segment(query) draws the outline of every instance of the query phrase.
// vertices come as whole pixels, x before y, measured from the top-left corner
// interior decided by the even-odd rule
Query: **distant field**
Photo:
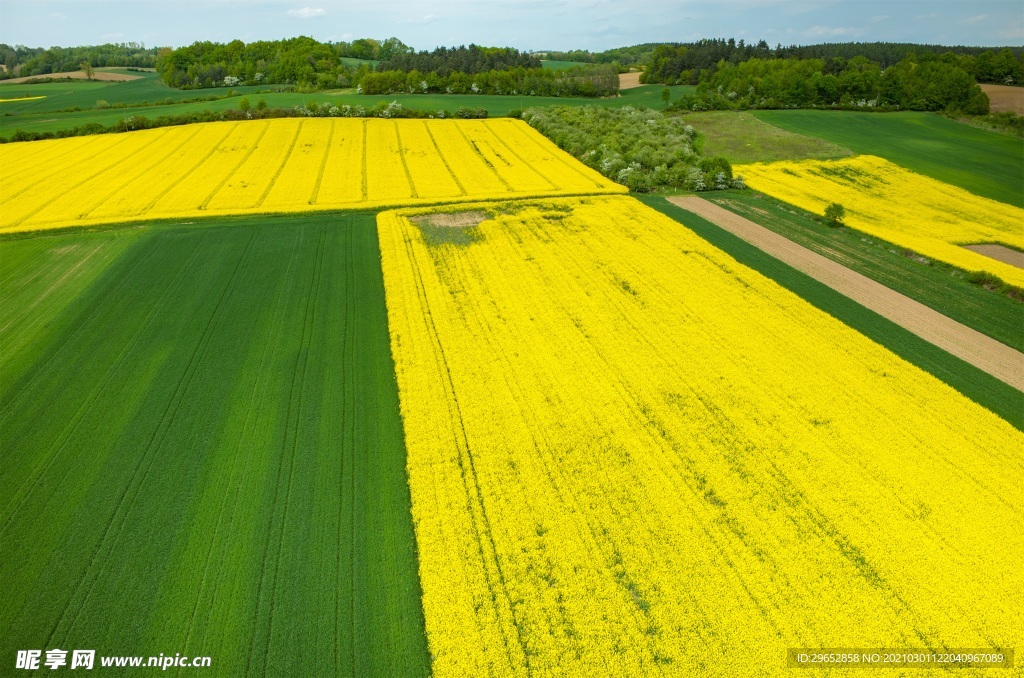
[[[0,655],[12,661],[18,648],[91,648],[99,655],[177,653],[213,656],[211,676],[270,675],[426,676],[429,672],[400,420],[373,215],[351,213],[128,229],[0,241],[0,446],[5,452],[0,474],[0,574],[5,596],[0,609]]]
[[[118,134],[0,145],[0,165],[19,170],[6,178],[0,200],[0,233],[145,219],[354,208],[505,198],[514,196],[620,192],[627,191],[558,149],[554,144],[520,120],[407,120],[320,118],[289,118],[254,121],[205,123]],[[40,186],[60,186],[59,192],[40,190]]]
[[[996,275],[1007,283],[1024,289],[1024,270],[966,249],[961,245],[998,243],[1024,251],[1024,209],[982,197],[908,170],[878,157],[864,155],[835,161],[786,161],[735,166],[735,171],[743,176],[750,187],[813,213],[821,215],[828,204],[838,202],[846,208],[844,224],[917,253],[969,271],[983,271]]]
[[[699,132],[698,143],[705,155],[726,157],[731,163],[742,163],[804,159],[829,159],[853,155],[851,150],[816,137],[790,132],[762,121],[750,113],[737,111],[716,111],[684,114],[683,119]]]
[[[189,90],[180,90],[168,87],[152,72],[132,74],[141,77],[127,82],[112,82],[82,81],[28,85],[0,85],[0,97],[47,95],[45,100],[5,106],[2,112],[18,115],[0,118],[0,130],[6,133],[9,127],[17,121],[34,119],[32,114],[44,114],[76,107],[82,109],[82,114],[58,114],[68,120],[75,119],[82,120],[81,124],[96,121],[89,118],[91,108],[98,114],[115,120],[126,115],[159,115],[154,107],[134,108],[123,110],[105,111],[97,109],[97,101],[102,100],[111,105],[120,104],[165,104],[167,100],[174,101],[212,96],[221,96],[227,93],[228,88]],[[250,94],[267,86],[259,87],[233,87],[235,92]],[[238,98],[231,100],[237,108]],[[57,116],[51,114],[44,117],[53,118]]]
[[[91,78],[82,70],[75,71],[52,73],[39,76],[29,76],[0,80],[0,85],[7,86],[18,85],[31,80],[43,78],[89,80],[112,82],[119,82],[135,80],[144,77],[139,73],[117,71],[110,69],[96,69]]]
[[[591,105],[618,107],[630,105],[662,108],[661,86],[647,85],[623,91],[620,97],[607,99],[480,95],[412,95],[364,96],[349,90],[303,94],[291,92],[257,94],[253,92],[256,88],[233,88],[249,97],[252,106],[263,98],[270,107],[290,108],[312,102],[371,107],[382,101],[396,101],[409,108],[420,110],[446,110],[451,112],[461,107],[485,108],[492,117],[504,116],[514,109],[560,105],[578,106]],[[140,115],[153,118],[163,115],[179,115],[202,110],[219,111],[238,108],[241,96],[215,101],[113,110],[86,110],[70,113],[31,112],[20,104],[5,104],[0,113],[21,111],[20,115],[0,116],[0,135],[9,136],[19,129],[28,132],[53,132],[94,123],[110,126],[127,116]],[[162,100],[166,96],[181,99],[224,94],[226,89],[178,91],[165,87],[158,82],[144,86],[134,84],[151,81],[147,80],[117,86],[134,85],[138,88],[133,92],[113,91],[109,88],[99,92],[67,91],[67,85],[54,91],[68,94],[56,105],[47,104],[45,110],[51,111],[77,105],[94,108],[97,100],[103,98],[112,104],[127,99],[134,102]],[[693,90],[692,86],[672,87],[674,99]]]
[[[802,111],[757,111],[752,114],[764,121],[790,131],[809,136],[818,137],[860,153],[878,156],[919,173],[962,188],[981,196],[1024,207],[1024,191],[1021,186],[1024,175],[1024,140],[979,129],[953,121],[932,113],[867,113],[840,111]]]

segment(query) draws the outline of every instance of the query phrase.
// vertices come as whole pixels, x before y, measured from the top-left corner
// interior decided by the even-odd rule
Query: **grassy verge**
[[[735,164],[803,159],[831,159],[853,155],[851,150],[816,137],[793,133],[762,121],[750,113],[738,111],[714,111],[684,114],[683,119],[699,133],[698,144],[703,154],[709,156],[723,156]]]
[[[971,283],[969,274],[955,267],[936,261],[924,259],[895,245],[850,228],[829,226],[809,213],[772,198],[748,190],[705,194],[705,198],[911,298],[957,321],[1019,350],[1024,351],[1024,304],[1011,296]]]
[[[0,472],[0,586],[6,593],[0,612],[4,657],[21,648],[94,648],[98,654],[156,655],[169,652],[213,657],[212,675],[308,675],[311,660],[333,675],[424,675],[429,672],[405,463],[405,451],[389,339],[374,217],[367,213],[236,219],[0,241],[0,433],[0,448],[9,451]]]
[[[981,196],[1024,207],[1024,195],[1020,181],[1024,174],[1024,140],[968,126],[932,113],[863,113],[859,112],[798,110],[794,111],[758,111],[753,113],[757,118],[791,132],[820,138],[846,147],[860,154],[876,155],[914,171],[957,186]]]
[[[772,279],[817,307],[891,350],[897,355],[931,374],[998,415],[1019,429],[1024,430],[1024,394],[982,371],[953,356],[821,283],[783,263],[750,244],[692,213],[667,202],[663,197],[637,196],[646,204],[675,219],[743,264]]]

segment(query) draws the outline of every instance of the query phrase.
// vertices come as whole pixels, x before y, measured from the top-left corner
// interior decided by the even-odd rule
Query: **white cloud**
[[[870,17],[870,23],[878,23],[889,19],[889,15],[879,15]]]
[[[301,19],[308,19],[325,15],[327,10],[320,8],[304,7],[299,9],[288,10],[287,13],[290,17]]]
[[[59,12],[53,12],[48,15],[49,20],[59,21],[63,21],[68,18],[66,14]]]
[[[124,34],[121,32],[117,32],[113,33],[107,33],[102,35],[101,39],[105,41],[110,42],[120,38],[124,38]]]
[[[861,31],[853,28],[843,27],[828,27],[817,25],[804,30],[804,34],[809,37],[831,37],[853,35],[857,34]]]
[[[964,19],[962,23],[969,24],[975,24],[984,21],[988,16],[984,14],[980,14],[982,15],[977,15]]]
[[[927,14],[923,14],[915,16],[914,19],[918,21],[925,20],[934,19],[938,17],[938,14],[934,13],[929,13]]]

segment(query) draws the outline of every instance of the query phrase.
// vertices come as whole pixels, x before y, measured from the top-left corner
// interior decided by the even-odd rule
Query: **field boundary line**
[[[198,206],[198,210],[205,211],[210,203],[216,195],[222,189],[253,154],[256,150],[270,127],[270,123],[268,120],[250,148],[245,153],[230,171],[226,173],[222,179]]]
[[[438,156],[444,165],[463,196],[468,194],[463,184],[455,174],[450,164],[442,152],[438,143],[437,142],[430,129],[430,125],[423,121],[424,128],[433,145]]]
[[[327,139],[323,156],[321,160],[318,174],[314,186],[307,204],[312,205],[316,204],[331,150],[331,146],[337,125],[336,122],[332,121]]]
[[[361,165],[361,191],[362,193],[361,202],[368,202],[368,177],[367,173],[368,167],[367,155],[368,147],[368,138],[367,119],[362,119],[362,142]]]
[[[674,196],[666,198],[669,202],[704,218],[774,257],[958,358],[1020,391],[1024,391],[1024,354],[950,318],[845,266],[812,251],[772,231],[701,198],[693,196]]]
[[[398,147],[398,154],[410,188],[411,196],[414,199],[418,199],[419,196],[405,157],[405,150],[402,143],[398,120],[392,122]]]
[[[253,207],[258,209],[266,199],[284,170],[294,150],[296,144],[306,120],[300,119],[295,133],[286,153],[283,158],[273,176],[268,182],[261,195]]]

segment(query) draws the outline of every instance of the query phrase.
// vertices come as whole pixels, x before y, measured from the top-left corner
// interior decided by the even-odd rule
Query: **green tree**
[[[89,61],[85,61],[80,64],[80,68],[85,74],[87,79],[90,80],[93,78],[94,73],[94,69]]]
[[[661,92],[661,98],[664,103],[666,108],[668,107],[671,97],[671,91],[668,87],[664,87]]]
[[[239,109],[244,112],[248,112],[250,109],[250,102],[248,97],[242,97],[239,102]]]
[[[831,225],[836,226],[840,225],[845,216],[845,208],[841,204],[833,202],[826,207],[824,211],[824,215]]]

